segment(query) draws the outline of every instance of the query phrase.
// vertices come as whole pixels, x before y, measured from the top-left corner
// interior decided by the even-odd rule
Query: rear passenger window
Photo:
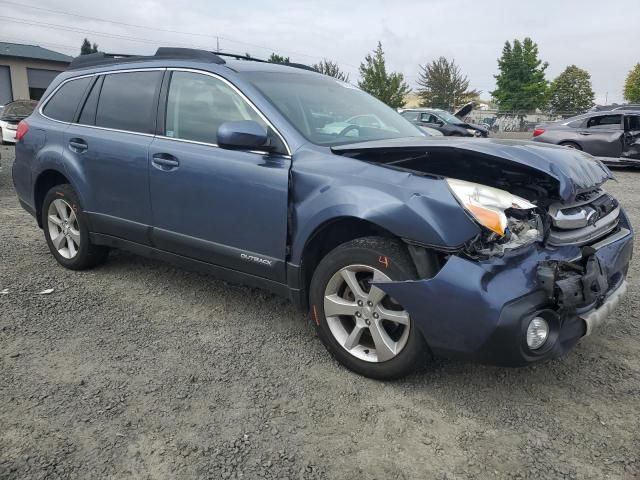
[[[162,77],[162,71],[149,71],[145,72],[118,73],[105,75],[100,95],[95,122],[96,126],[143,133],[153,133],[155,121],[156,92]]]
[[[72,122],[79,103],[86,89],[92,80],[91,76],[66,82],[58,89],[44,107],[43,112],[47,117],[64,122]]]
[[[226,122],[232,121],[253,120],[266,127],[265,123],[255,111],[240,95],[224,82],[219,79],[207,75],[184,72],[173,72],[170,85],[167,103],[165,136],[170,137],[213,144],[217,143],[217,133],[219,126]]]
[[[601,116],[596,116],[589,119],[587,124],[587,128],[606,129],[618,129],[622,128],[621,125],[622,115],[605,115]]]

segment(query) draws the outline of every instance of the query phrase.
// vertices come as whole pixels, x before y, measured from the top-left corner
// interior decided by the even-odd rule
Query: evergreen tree
[[[327,59],[324,59],[320,62],[311,66],[318,72],[338,79],[347,82],[349,81],[349,75],[345,73],[339,68],[338,64]]]
[[[387,73],[385,60],[381,42],[378,42],[377,48],[373,53],[366,56],[364,62],[360,64],[359,70],[361,78],[357,85],[363,90],[369,93],[388,105],[393,108],[398,108],[404,106],[405,102],[405,96],[412,90],[404,80],[402,73],[395,72]]]
[[[503,49],[501,58],[498,59],[499,73],[495,76],[497,88],[491,94],[495,99],[502,111],[520,112],[534,110],[545,106],[548,83],[545,78],[545,71],[548,66],[547,62],[542,62],[538,57],[538,46],[530,38],[526,38],[521,42],[515,39],[512,46],[507,40]]]
[[[272,53],[268,59],[268,62],[273,63],[286,64],[290,62],[290,61],[289,57],[285,57],[278,54],[274,53]]]
[[[95,43],[92,45],[90,41],[86,38],[85,38],[81,46],[81,50],[80,54],[83,55],[87,54],[96,53],[98,50],[98,45]]]

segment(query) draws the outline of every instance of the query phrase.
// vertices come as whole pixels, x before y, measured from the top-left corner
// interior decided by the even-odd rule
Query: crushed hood
[[[411,153],[435,151],[443,152],[449,149],[463,155],[467,152],[482,156],[484,161],[491,161],[502,165],[506,163],[534,170],[556,181],[558,186],[558,197],[566,201],[571,200],[579,193],[598,187],[607,180],[613,178],[607,167],[589,154],[573,149],[535,142],[495,139],[481,139],[446,137],[433,137],[429,138],[411,137],[357,143],[332,147],[332,151],[337,154],[346,155],[357,155],[361,158],[366,159],[367,152],[382,154],[404,152]],[[426,172],[429,160],[428,156],[424,159]]]

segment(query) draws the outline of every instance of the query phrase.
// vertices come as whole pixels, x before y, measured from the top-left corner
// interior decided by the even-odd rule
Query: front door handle
[[[177,169],[180,164],[178,159],[174,156],[170,154],[162,153],[157,153],[152,156],[152,164],[157,168],[164,171],[172,171]]]
[[[588,132],[579,132],[580,135],[587,136],[592,135],[592,133]]]
[[[85,152],[88,148],[88,145],[85,140],[84,140],[80,138],[71,138],[68,143],[70,150],[71,150],[77,153],[81,153]]]

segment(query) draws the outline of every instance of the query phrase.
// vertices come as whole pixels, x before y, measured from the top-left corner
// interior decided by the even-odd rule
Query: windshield
[[[423,137],[422,132],[395,111],[376,99],[351,85],[328,76],[288,73],[245,72],[244,76],[259,90],[274,107],[278,109],[303,136],[313,143],[324,146],[330,146],[365,141],[406,137]]]
[[[457,125],[465,123],[463,122],[459,119],[459,118],[448,112],[444,111],[439,111],[438,114],[444,121],[450,124],[454,124]]]

